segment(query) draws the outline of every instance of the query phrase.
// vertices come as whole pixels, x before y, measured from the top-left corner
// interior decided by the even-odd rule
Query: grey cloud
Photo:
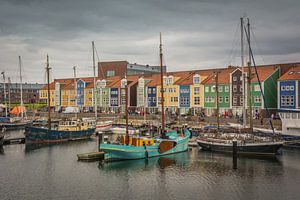
[[[73,65],[78,65],[78,75],[92,75],[91,62],[91,41],[95,39],[99,55],[101,60],[126,60],[133,62],[157,65],[158,61],[158,33],[163,31],[165,62],[171,70],[190,69],[210,67],[223,67],[229,64],[239,65],[239,33],[237,32],[239,24],[239,18],[246,13],[250,18],[256,40],[252,42],[260,64],[296,61],[300,54],[300,48],[297,44],[300,33],[299,27],[300,15],[297,15],[300,5],[297,0],[262,0],[258,1],[210,0],[154,0],[142,1],[138,0],[108,1],[91,0],[87,1],[71,0],[53,1],[39,0],[0,0],[0,40],[2,48],[0,50],[0,68],[13,76],[13,71],[17,66],[16,56],[22,55],[24,62],[24,72],[30,80],[45,81],[42,76],[45,64],[45,55],[49,53],[53,70],[53,77],[72,77],[71,69]]]

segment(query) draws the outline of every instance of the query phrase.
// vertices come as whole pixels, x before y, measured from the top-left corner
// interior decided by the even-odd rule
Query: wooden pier
[[[4,138],[3,141],[3,145],[19,144],[25,144],[25,137],[20,137],[18,138]]]
[[[78,160],[83,161],[92,161],[103,160],[104,158],[104,152],[91,152],[89,153],[77,154]]]

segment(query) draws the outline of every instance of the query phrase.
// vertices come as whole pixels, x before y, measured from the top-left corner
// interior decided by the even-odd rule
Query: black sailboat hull
[[[256,143],[242,144],[238,144],[237,149],[238,147],[238,154],[241,155],[258,155],[273,156],[278,154],[280,149],[283,145],[283,142],[268,142],[264,143]],[[221,152],[226,153],[231,153],[233,152],[233,148],[232,144],[226,144],[220,143],[208,142],[204,140],[197,140],[198,145],[204,150],[207,151]]]

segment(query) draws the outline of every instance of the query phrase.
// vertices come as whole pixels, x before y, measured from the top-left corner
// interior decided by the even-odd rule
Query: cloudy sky
[[[0,71],[5,71],[6,76],[11,77],[13,81],[18,81],[18,55],[22,56],[24,80],[28,82],[45,82],[45,71],[46,53],[50,58],[50,64],[53,70],[52,78],[72,77],[72,67],[77,66],[79,76],[89,76],[93,75],[91,41],[95,41],[99,59],[103,61],[116,60],[125,60],[134,63],[159,65],[159,32],[162,32],[164,48],[164,61],[170,71],[224,67],[230,65],[240,65],[240,39],[239,20],[241,16],[247,15],[250,19],[253,36],[252,44],[258,64],[286,63],[300,61],[300,30],[299,26],[300,18],[300,0],[251,0],[246,1],[222,0],[100,0],[0,0]]]

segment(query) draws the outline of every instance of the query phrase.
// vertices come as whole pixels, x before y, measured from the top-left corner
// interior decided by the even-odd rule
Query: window
[[[289,91],[290,89],[289,85],[288,87],[287,85],[285,88],[286,91]]]
[[[215,92],[215,87],[217,86],[212,86],[211,88],[211,92]]]
[[[243,81],[243,76],[241,75],[240,77],[240,81]]]
[[[200,82],[200,77],[195,76],[193,81],[194,83],[195,84],[199,84]]]
[[[237,81],[237,77],[235,76],[233,76],[233,81]]]
[[[254,102],[257,103],[261,103],[261,97],[259,96],[254,96]]]
[[[222,103],[223,101],[223,97],[219,97],[219,103]]]
[[[243,92],[243,86],[240,86],[240,92]]]
[[[223,87],[221,86],[219,86],[218,89],[219,92],[222,92],[223,91]]]
[[[233,85],[233,92],[237,92],[237,86],[235,85]]]
[[[200,88],[199,87],[195,87],[194,90],[194,95],[199,95],[200,93]]]
[[[229,86],[225,86],[225,92],[229,92]]]
[[[285,91],[285,86],[281,86],[281,91]]]
[[[148,94],[151,94],[151,88],[148,88]]]
[[[174,102],[178,102],[178,97],[174,97]]]
[[[194,97],[194,104],[196,105],[200,105],[200,97]]]
[[[205,88],[205,92],[209,92],[209,87],[207,85]]]
[[[237,103],[237,97],[235,95],[233,98],[233,105],[236,105]]]
[[[254,87],[254,91],[260,91],[260,86],[259,85],[255,85]]]
[[[294,90],[294,86],[292,84],[289,89],[291,90],[289,91],[293,91]]]
[[[205,102],[208,102],[208,97],[205,97]]]
[[[171,97],[171,102],[173,102],[173,97]]]
[[[108,77],[115,76],[115,71],[113,70],[108,70],[106,73],[107,78]]]
[[[227,103],[229,102],[229,97],[227,96],[225,96],[224,102]]]

